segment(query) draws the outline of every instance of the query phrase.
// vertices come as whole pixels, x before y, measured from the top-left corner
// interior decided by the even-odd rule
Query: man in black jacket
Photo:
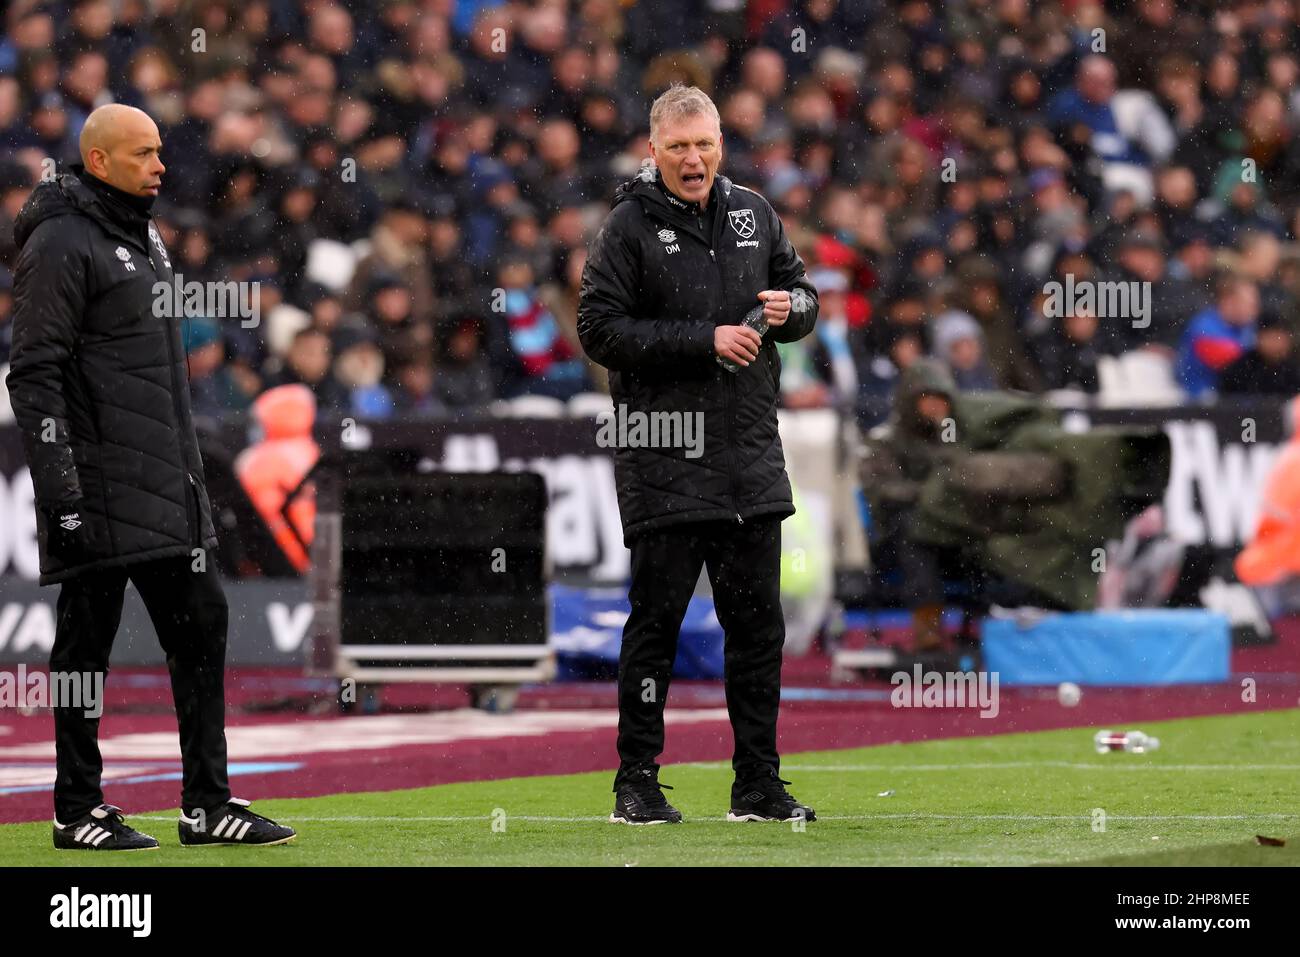
[[[581,283],[578,334],[590,358],[609,369],[611,395],[620,421],[649,423],[649,436],[662,435],[661,422],[698,426],[698,442],[639,441],[635,425],[615,445],[615,475],[625,542],[632,549],[631,613],[624,629],[619,671],[619,756],[613,822],[637,824],[681,821],[660,790],[656,760],[664,744],[663,712],[680,626],[702,568],[707,566],[725,639],[726,696],[735,738],[730,820],[812,820],[812,810],[792,799],[780,778],[776,734],[784,625],[780,600],[780,521],[794,512],[776,421],[780,368],[775,342],[796,341],[811,332],[817,316],[817,295],[776,213],[762,196],[717,174],[723,153],[718,111],[703,91],[674,85],[656,101],[650,113],[652,164],[618,189],[612,211],[592,245]],[[761,305],[767,334],[740,323],[744,315]]]
[[[96,109],[87,119],[80,140],[81,165],[36,187],[15,221],[16,265],[13,351],[7,383],[34,484],[42,584],[61,583],[51,674],[92,675],[102,688],[129,578],[142,597],[166,654],[178,718],[183,768],[181,843],[281,844],[295,833],[247,810],[247,802],[231,797],[227,779],[223,679],[228,606],[208,553],[216,541],[192,417],[178,318],[154,285],[171,290],[173,275],[169,257],[149,212],[162,184],[161,143],[156,125],[138,109],[115,104]],[[103,803],[97,716],[89,717],[86,702],[56,701],[55,848],[125,850],[157,848],[157,841],[128,827],[119,808]]]

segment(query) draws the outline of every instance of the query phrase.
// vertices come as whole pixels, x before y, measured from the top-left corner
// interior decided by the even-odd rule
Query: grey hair
[[[716,105],[704,91],[694,86],[688,87],[676,82],[654,101],[650,113],[650,135],[652,142],[659,146],[660,141],[657,134],[662,125],[672,123],[692,116],[703,115],[711,118],[720,125],[720,117]]]

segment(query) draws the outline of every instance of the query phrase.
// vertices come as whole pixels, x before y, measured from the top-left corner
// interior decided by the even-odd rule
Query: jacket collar
[[[703,212],[697,203],[685,201],[673,195],[664,187],[657,167],[652,164],[643,165],[632,179],[620,185],[616,191],[614,205],[635,198],[647,213],[690,233],[712,247],[714,239],[701,231],[698,221]],[[716,203],[715,231],[721,223],[727,208],[733,185],[727,177],[717,174],[710,195],[710,204]]]
[[[692,216],[701,216],[705,210],[698,202],[684,200],[672,192],[663,181],[661,176],[655,179],[654,183],[662,195],[663,199],[674,209],[685,215]],[[717,202],[717,194],[719,190],[718,178],[716,176],[710,192],[710,202]]]
[[[58,184],[71,203],[84,214],[96,220],[107,232],[140,248],[147,254],[149,253],[148,227],[151,221],[151,217],[120,202],[107,191],[113,187],[98,189],[84,181],[91,174],[83,173],[81,164],[76,164],[71,167],[72,172],[61,175],[58,179]]]
[[[148,222],[156,197],[148,196],[137,196],[120,189],[90,173],[81,163],[71,165],[70,170],[102,200],[105,206],[114,217],[119,219],[126,225],[131,227],[144,225]]]

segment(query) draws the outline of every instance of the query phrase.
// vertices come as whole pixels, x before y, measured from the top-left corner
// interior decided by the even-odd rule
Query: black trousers
[[[182,756],[182,805],[185,810],[211,809],[229,800],[224,723],[224,668],[228,615],[227,603],[215,570],[193,571],[191,558],[182,556],[87,572],[62,584],[58,600],[55,642],[50,661],[51,671],[100,672],[107,676],[111,649],[119,625],[128,578],[142,597],[166,656],[178,721]],[[63,823],[73,821],[104,801],[101,787],[102,761],[98,743],[99,719],[86,717],[84,708],[55,708],[57,775],[54,794],[56,818]]]
[[[779,771],[776,735],[785,627],[780,602],[780,518],[757,518],[742,523],[725,521],[690,523],[649,532],[631,542],[630,616],[624,627],[619,664],[619,729],[617,747],[621,763],[614,789],[636,768],[653,767],[664,746],[664,710],[682,620],[703,566],[707,568],[712,585],[717,616],[725,635],[725,695],[735,740],[732,764],[739,781],[767,770]]]

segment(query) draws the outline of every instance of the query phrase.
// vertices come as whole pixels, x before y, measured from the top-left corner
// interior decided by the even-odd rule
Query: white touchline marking
[[[905,819],[949,820],[1064,821],[1091,822],[1092,814],[1056,815],[1003,814],[949,814],[917,812],[856,815],[818,815],[816,821],[859,821]],[[493,820],[492,815],[428,816],[307,816],[285,815],[285,819],[293,823],[305,822],[320,823],[444,823],[489,822]],[[1222,821],[1275,819],[1286,820],[1300,818],[1300,814],[1262,813],[1250,815],[1130,815],[1108,814],[1106,820],[1155,821]],[[579,823],[608,822],[608,815],[589,817],[573,817],[522,815],[507,815],[507,820],[544,823]],[[691,824],[705,824],[730,823],[720,816],[691,816],[686,820]],[[138,820],[173,821],[174,817],[164,816],[131,815]]]
[[[1035,767],[1106,771],[1178,771],[1183,772],[1254,771],[1300,771],[1300,765],[1290,764],[1175,764],[1137,763],[1095,763],[1052,761],[1027,762],[966,763],[944,764],[871,764],[849,765],[781,765],[781,771],[816,772],[893,772],[912,771],[923,772],[938,771],[1023,769]],[[676,766],[711,770],[730,769],[730,764],[719,763],[687,763]]]
[[[1014,820],[1033,821],[1038,820],[1089,821],[1093,819],[1091,814],[1063,815],[972,814],[946,814],[918,812],[872,815],[818,816],[818,820],[924,819],[949,820]],[[1132,815],[1108,814],[1106,820],[1161,821],[1213,821],[1300,818],[1300,814],[1262,813],[1254,815]]]
[[[492,815],[428,816],[402,817],[398,816],[314,816],[308,817],[286,815],[285,820],[296,822],[337,822],[341,823],[362,822],[395,823],[405,822],[422,823],[489,822],[493,820]],[[597,817],[565,817],[508,815],[506,820],[542,822],[575,822],[608,821],[608,815]],[[172,821],[175,817],[167,816],[131,815],[134,819],[154,821]]]

